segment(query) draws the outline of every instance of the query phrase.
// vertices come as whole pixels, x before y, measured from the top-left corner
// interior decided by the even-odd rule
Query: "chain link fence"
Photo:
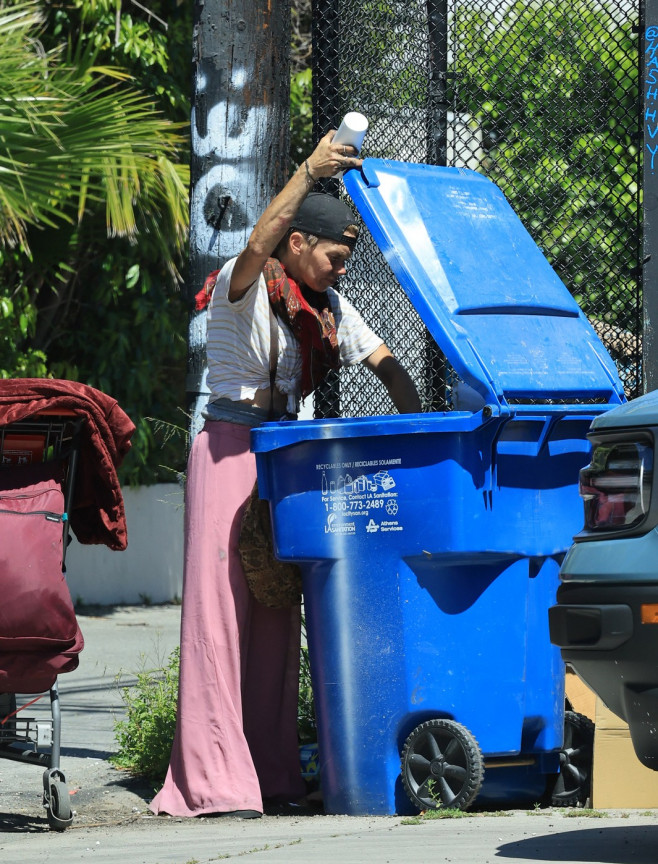
[[[485,174],[499,186],[541,249],[581,306],[615,360],[629,398],[641,393],[641,166],[638,44],[641,25],[639,0],[546,0],[534,2],[491,0],[314,0],[312,40],[314,138],[318,139],[330,128],[337,128],[344,113],[355,110],[367,115],[370,125],[362,156],[467,167]],[[364,232],[341,288],[414,377],[426,411],[450,410],[456,378],[368,234]],[[359,366],[337,373],[315,397],[315,416],[384,414],[394,409],[378,381]]]

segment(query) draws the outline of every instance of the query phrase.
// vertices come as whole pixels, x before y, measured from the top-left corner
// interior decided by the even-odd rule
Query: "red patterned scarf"
[[[274,312],[291,330],[300,345],[302,364],[301,395],[303,399],[318,386],[330,370],[340,368],[339,350],[334,317],[327,295],[323,292],[316,292],[292,279],[280,262],[274,258],[269,258],[263,270],[270,303]]]

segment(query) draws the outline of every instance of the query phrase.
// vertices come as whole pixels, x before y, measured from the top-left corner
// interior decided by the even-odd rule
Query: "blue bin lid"
[[[615,365],[594,330],[497,186],[485,177],[471,170],[366,158],[361,170],[350,170],[343,176],[345,187],[398,280],[437,343],[461,378],[481,395],[487,403],[504,405],[527,400],[580,402],[593,399],[615,404],[625,400]]]

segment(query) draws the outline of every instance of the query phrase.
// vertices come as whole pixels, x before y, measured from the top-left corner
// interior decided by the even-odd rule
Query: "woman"
[[[316,180],[361,164],[352,147],[331,144],[335,131],[328,133],[259,218],[242,253],[225,264],[217,277],[208,313],[208,383],[212,394],[203,430],[195,437],[188,465],[185,519],[185,564],[181,629],[181,660],[177,728],[165,785],[150,805],[153,812],[181,816],[210,814],[257,818],[270,803],[299,801],[306,791],[300,768],[297,734],[297,706],[300,636],[300,607],[280,610],[262,606],[251,598],[239,559],[238,544],[241,515],[256,478],[255,458],[250,452],[250,429],[268,418],[296,413],[299,400],[312,392],[329,369],[361,361],[383,381],[400,413],[420,411],[420,401],[410,377],[352,306],[331,287],[344,272],[358,233],[350,207],[328,195],[309,194]]]

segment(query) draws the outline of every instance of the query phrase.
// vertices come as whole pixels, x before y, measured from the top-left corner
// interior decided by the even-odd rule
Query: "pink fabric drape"
[[[239,528],[242,511],[256,478],[255,458],[249,451],[249,427],[210,420],[195,438],[188,465],[185,519],[185,563],[181,625],[181,663],[177,725],[170,764],[164,785],[150,805],[152,812],[194,817],[205,813],[263,809],[262,798],[298,799],[306,792],[300,769],[297,730],[297,709],[300,631],[300,608],[276,610],[258,604],[251,598],[241,566],[238,549]]]

